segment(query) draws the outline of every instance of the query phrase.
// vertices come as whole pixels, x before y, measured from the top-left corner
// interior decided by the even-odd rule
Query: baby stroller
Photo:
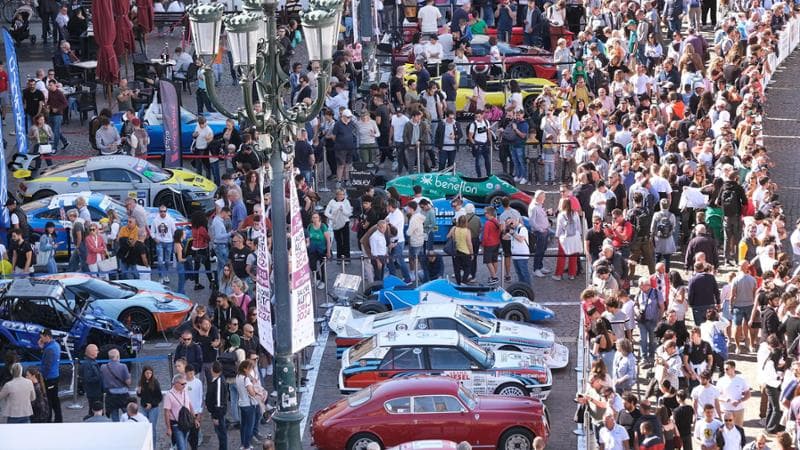
[[[36,44],[36,38],[35,34],[31,34],[29,29],[30,19],[34,14],[32,7],[26,4],[23,4],[15,11],[10,32],[10,33],[16,44],[21,44],[25,39],[30,39],[31,44]]]

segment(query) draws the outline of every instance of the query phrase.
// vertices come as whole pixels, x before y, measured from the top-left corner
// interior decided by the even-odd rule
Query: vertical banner
[[[269,277],[269,267],[271,260],[267,247],[266,230],[266,211],[264,197],[265,175],[265,170],[262,168],[259,172],[260,199],[264,214],[262,214],[262,227],[265,235],[258,239],[257,251],[257,259],[256,297],[258,328],[259,343],[270,355],[274,355],[274,342],[272,326],[272,310],[271,299],[272,295]]]
[[[292,335],[292,343],[291,352],[295,353],[314,343],[315,338],[314,309],[312,288],[306,241],[303,227],[300,207],[295,184],[292,177],[288,177],[287,184],[290,195],[290,246],[289,250],[290,270],[291,305]],[[290,167],[287,173],[293,173],[293,168]]]
[[[16,144],[17,152],[23,154],[27,154],[28,150],[26,118],[23,105],[22,94],[22,90],[18,64],[14,42],[7,29],[3,27],[2,32],[6,58],[6,65],[9,78],[9,85],[11,105],[15,122]],[[7,185],[4,181],[3,186]],[[5,169],[5,162],[3,165]]]
[[[2,133],[0,131],[0,205],[5,206],[6,202],[8,198],[8,178],[7,167],[5,159],[4,141]],[[2,121],[0,121],[0,130],[2,130]],[[7,242],[6,240],[1,242]]]
[[[163,122],[164,144],[165,148],[164,167],[171,168],[177,168],[182,166],[181,132],[180,127],[180,113],[179,104],[175,87],[171,82],[162,80],[159,83],[159,92]]]

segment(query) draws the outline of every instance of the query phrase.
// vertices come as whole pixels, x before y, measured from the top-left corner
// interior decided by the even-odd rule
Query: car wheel
[[[511,208],[515,210],[520,213],[523,217],[528,217],[528,205],[526,205],[523,201],[517,200],[511,200],[509,206]]]
[[[383,450],[383,445],[379,439],[374,435],[370,433],[358,433],[349,440],[347,444],[347,450],[366,450],[371,443],[377,443]]]
[[[501,207],[502,207],[502,199],[507,196],[505,193],[501,192],[497,192],[497,193],[490,194],[487,198],[487,202],[486,203],[496,208]]]
[[[508,73],[511,79],[528,78],[532,78],[536,76],[535,68],[531,65],[523,63],[516,63],[509,68]]]
[[[498,449],[503,450],[528,450],[532,449],[533,435],[529,430],[519,427],[515,427],[503,433],[500,439]]]
[[[156,324],[155,319],[152,313],[143,308],[137,307],[133,307],[125,310],[119,315],[118,320],[124,324],[129,330],[133,331],[134,327],[138,327],[143,336],[149,336],[156,332]]]
[[[32,197],[33,200],[38,200],[50,197],[57,195],[54,191],[48,190],[40,190],[42,191],[37,191]]]
[[[369,301],[362,304],[358,309],[360,313],[367,314],[377,314],[382,313],[387,311],[387,307],[383,304],[376,301]]]
[[[164,205],[170,209],[176,209],[177,202],[175,197],[180,195],[175,193],[168,190],[164,190],[157,195],[154,204],[151,206],[158,207]]]
[[[511,284],[507,287],[505,289],[511,296],[516,297],[525,297],[532,301],[534,301],[535,294],[532,288],[528,285],[524,283],[517,282]]]
[[[528,95],[523,101],[523,107],[527,116],[532,115],[536,110],[535,104],[536,96],[534,95]]]
[[[527,310],[521,305],[514,303],[512,303],[501,309],[499,313],[497,314],[499,318],[510,321],[521,322],[529,322],[529,315]]]
[[[505,383],[498,387],[494,392],[495,395],[498,395],[514,397],[525,397],[529,396],[529,392],[525,387],[520,384],[516,383]]]
[[[383,289],[383,282],[381,281],[380,281],[370,284],[364,288],[364,295],[368,297],[374,294]]]
[[[12,173],[17,170],[22,168],[22,165],[17,162],[17,159],[24,159],[24,155],[20,153],[15,153],[15,154],[11,156],[8,160],[7,167],[9,173]]]

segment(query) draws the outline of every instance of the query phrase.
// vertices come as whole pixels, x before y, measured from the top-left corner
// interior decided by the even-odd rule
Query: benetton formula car
[[[366,293],[371,298],[356,306],[359,311],[366,314],[373,314],[410,307],[419,304],[430,304],[453,303],[464,306],[482,317],[502,319],[521,322],[533,322],[553,319],[556,315],[553,311],[533,301],[534,293],[530,286],[523,283],[512,283],[506,289],[496,286],[468,286],[456,285],[444,279],[433,280],[416,287],[404,283],[402,279],[390,275],[385,278],[383,283],[369,287]]]
[[[494,394],[519,397],[529,396],[543,400],[549,395],[552,385],[552,375],[550,370],[542,361],[524,353],[513,351],[493,351],[484,349],[470,339],[452,330],[426,330],[422,331],[394,331],[379,333],[346,350],[342,357],[339,384],[340,392],[351,392],[367,387],[382,380],[419,374],[440,375],[454,378],[477,394]]]
[[[552,369],[559,369],[567,366],[569,362],[569,352],[567,347],[555,341],[555,335],[551,330],[529,324],[480,317],[463,306],[452,303],[446,304],[422,304],[407,308],[374,315],[362,314],[346,306],[335,306],[328,324],[336,334],[337,355],[341,355],[344,350],[366,338],[378,333],[388,331],[429,330],[454,330],[471,339],[487,350],[521,351],[542,359]]]

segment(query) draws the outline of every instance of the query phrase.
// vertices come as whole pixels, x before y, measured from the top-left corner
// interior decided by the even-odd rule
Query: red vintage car
[[[497,44],[503,61],[506,77],[511,79],[530,78],[542,78],[552,80],[556,79],[557,66],[553,63],[552,53],[539,47],[527,46],[516,46],[501,42]],[[467,57],[472,63],[476,63],[473,68],[473,72],[486,72],[489,68],[491,46],[487,36],[475,36],[470,43],[471,54]],[[477,63],[487,63],[485,66]]]
[[[467,441],[475,448],[487,448],[531,450],[534,437],[540,436],[547,440],[550,431],[548,413],[541,401],[525,397],[477,396],[451,377],[414,376],[385,381],[368,387],[330,405],[314,415],[311,428],[312,444],[321,450],[365,450],[370,443],[377,442],[382,449],[410,441],[440,439],[458,442]]]

